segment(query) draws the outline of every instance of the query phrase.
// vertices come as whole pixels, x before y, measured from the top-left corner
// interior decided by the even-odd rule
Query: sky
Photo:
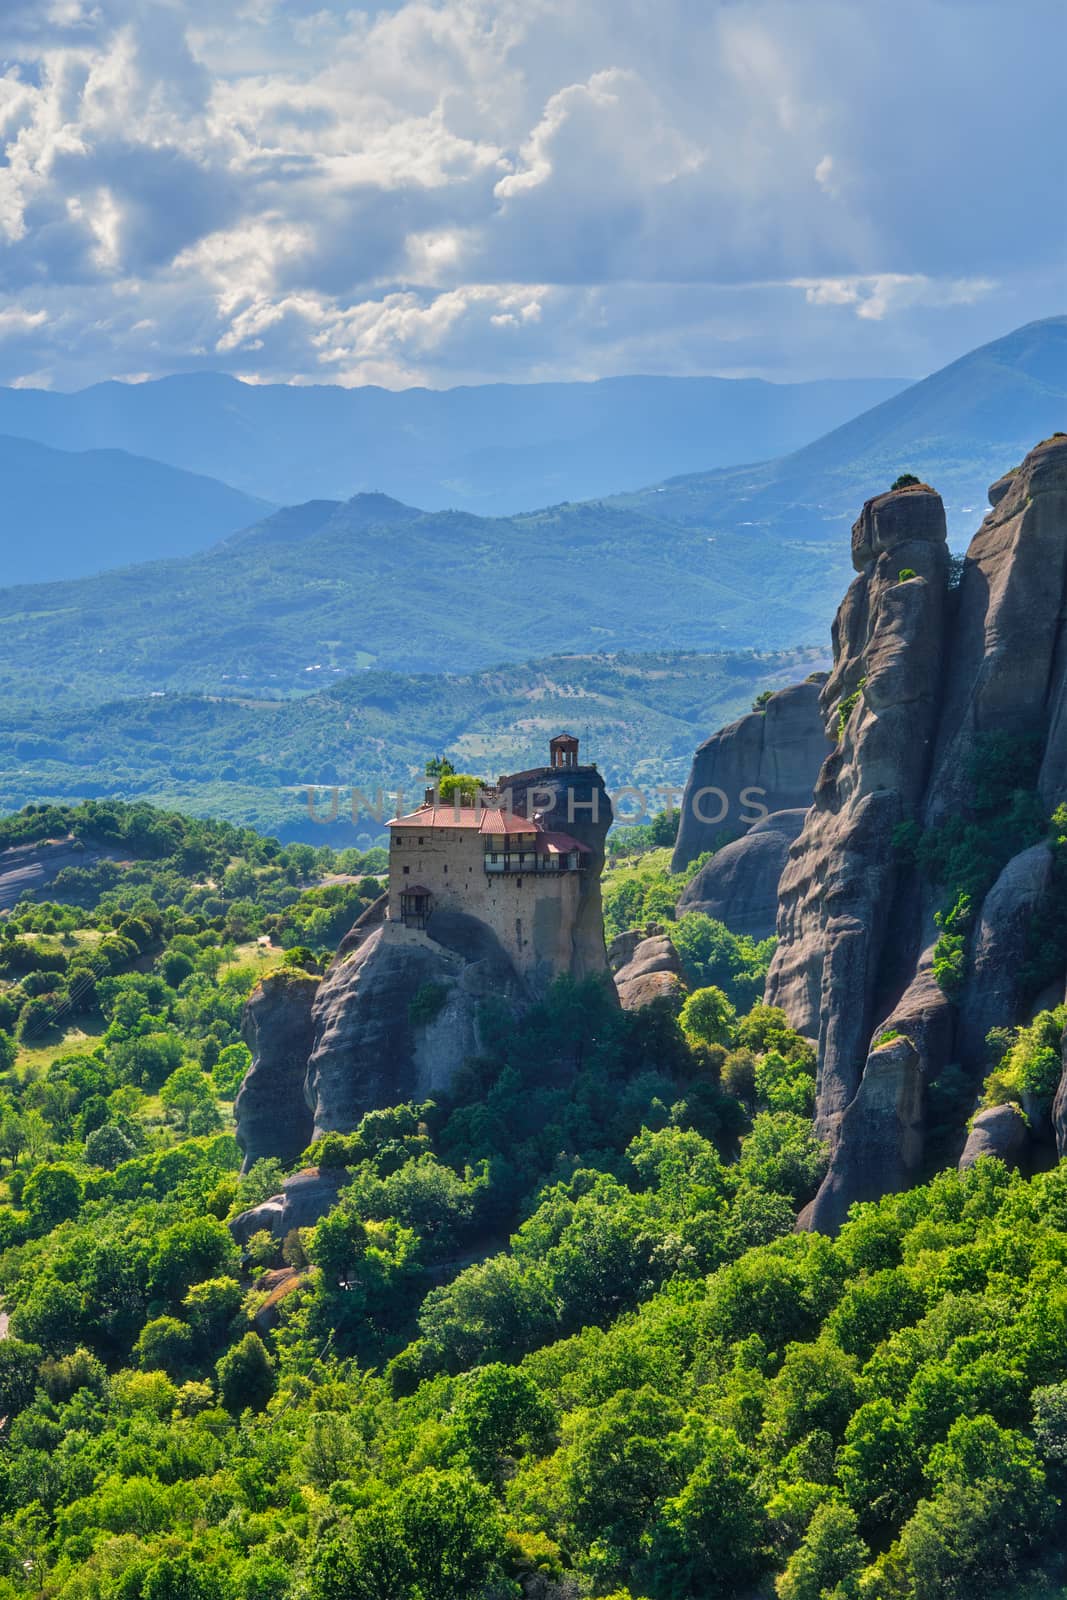
[[[1067,191],[1059,137],[1067,11],[1060,0],[403,0],[373,7],[314,0],[0,0],[0,383],[73,389],[110,377],[136,381],[181,370],[223,370],[251,381],[443,386],[499,380],[588,379],[624,373],[755,375],[779,381],[836,376],[919,376],[1022,323],[1066,309]]]

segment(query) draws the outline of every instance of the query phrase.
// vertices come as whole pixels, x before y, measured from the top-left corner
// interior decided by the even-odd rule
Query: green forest
[[[540,659],[504,670],[409,675],[368,669],[339,680],[327,669],[301,676],[302,694],[292,699],[250,697],[247,681],[219,681],[211,694],[142,694],[98,704],[107,694],[75,678],[67,693],[48,671],[24,673],[17,686],[0,678],[9,701],[0,712],[0,810],[73,797],[140,799],[315,843],[368,844],[382,829],[365,813],[351,821],[351,785],[372,796],[379,787],[419,792],[427,749],[450,756],[460,769],[495,775],[541,764],[550,735],[572,723],[611,786],[683,784],[693,746],[706,732],[709,715],[725,723],[747,711],[756,694],[783,687],[825,664],[825,651],[800,649],[781,652],[592,654]],[[327,829],[335,785],[340,786],[339,821]],[[316,785],[315,821],[308,814],[307,785]]]
[[[318,850],[140,805],[95,800],[76,807],[35,806],[0,822],[0,849],[73,832],[93,859],[63,872],[43,898],[25,894],[0,923],[0,1299],[0,1596],[82,1600],[880,1600],[1062,1595],[1067,1452],[1067,1164],[1026,1181],[991,1159],[856,1210],[836,1240],[793,1229],[825,1170],[826,1151],[812,1131],[815,1053],[760,996],[773,941],[755,944],[696,914],[673,921],[683,878],[669,874],[670,817],[616,836],[604,889],[608,933],[653,920],[672,922],[690,991],[685,1004],[621,1013],[600,981],[562,980],[519,1021],[487,1002],[481,1055],[468,1061],[450,1096],[369,1113],[351,1135],[327,1134],[300,1158],[338,1175],[341,1200],[317,1225],[236,1245],[226,1222],[280,1190],[286,1172],[270,1159],[241,1174],[231,1107],[250,1057],[239,1030],[243,1003],[265,971],[299,986],[318,977],[353,920],[379,895],[386,852]],[[1052,1014],[1004,1041],[993,1099],[1033,1087],[1063,1018]]]

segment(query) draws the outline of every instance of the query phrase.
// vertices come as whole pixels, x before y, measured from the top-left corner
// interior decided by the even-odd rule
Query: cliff
[[[1022,1022],[1049,976],[1034,959],[1034,931],[1051,911],[1052,861],[1039,826],[1067,791],[1067,436],[1042,443],[989,491],[992,508],[968,550],[958,591],[950,589],[943,506],[935,492],[921,484],[868,501],[852,532],[854,578],[834,622],[834,667],[819,696],[825,729],[838,743],[821,770],[801,834],[791,849],[779,889],[778,948],[768,976],[766,1001],[784,1008],[794,1028],[818,1040],[817,1126],[831,1143],[830,1170],[805,1219],[810,1226],[834,1230],[852,1202],[915,1181],[931,1152],[931,1105],[946,1067],[962,1072],[972,1107],[987,1066],[985,1039],[990,1029]],[[1062,998],[1064,953],[1059,951],[1058,993]],[[963,1127],[945,1132],[963,1144]]]
[[[778,908],[778,887],[790,850],[804,824],[807,810],[798,808],[773,813],[753,824],[747,833],[716,851],[711,860],[698,870],[685,887],[678,902],[678,916],[697,911],[725,924],[734,932],[762,940],[775,934]]]
[[[260,980],[250,995],[242,1017],[242,1036],[252,1053],[253,1061],[233,1103],[237,1140],[244,1158],[243,1170],[247,1171],[257,1159],[271,1154],[287,1164],[295,1161],[311,1141],[313,1121],[304,1093],[304,1081],[313,1039],[312,1008],[319,980],[287,967]]]
[[[547,897],[535,903],[529,933],[543,957],[520,973],[494,928],[483,918],[445,906],[432,909],[423,928],[386,919],[388,896],[382,896],[345,936],[322,982],[305,987],[266,979],[251,996],[242,1025],[254,1059],[234,1107],[245,1165],[268,1153],[290,1162],[322,1132],[352,1130],[368,1110],[447,1092],[458,1070],[480,1050],[479,1014],[486,999],[500,1000],[517,1011],[531,1003],[553,977],[566,973],[578,978],[608,973],[600,889],[606,836],[612,820],[610,801],[600,775],[592,766],[561,771],[544,768],[500,779],[501,790],[511,790],[511,808],[522,816],[536,809],[550,829],[564,830],[589,849],[578,883],[574,916],[563,930]],[[529,892],[536,897],[536,881],[531,875]]]
[[[685,789],[671,870],[679,872],[702,853],[742,836],[764,814],[807,808],[822,762],[830,751],[820,707],[820,693],[825,674],[817,673],[806,681],[773,694],[761,708],[718,731],[697,748]]]

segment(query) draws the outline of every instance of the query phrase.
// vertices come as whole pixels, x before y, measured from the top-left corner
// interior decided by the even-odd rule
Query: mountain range
[[[973,353],[790,455],[765,463],[677,477],[636,493],[551,507],[511,518],[481,518],[461,511],[425,513],[378,493],[287,508],[199,554],[85,578],[0,591],[0,693],[14,704],[76,703],[167,691],[287,697],[373,665],[394,671],[465,672],[567,652],[774,649],[824,642],[837,595],[851,573],[848,530],[865,497],[906,471],[928,479],[943,492],[956,542],[972,532],[984,509],[986,486],[1067,417],[1067,317],[1029,325]]]
[[[110,567],[151,560],[161,552],[178,555],[199,550],[272,510],[271,503],[204,476],[116,449],[62,450],[24,438],[0,434],[0,480],[3,484],[1,576],[6,583],[26,582],[57,574],[80,577]]]
[[[625,377],[594,382],[501,384],[436,391],[246,383],[218,373],[196,373],[137,384],[108,382],[71,394],[29,389],[0,389],[0,432],[68,451],[117,449],[215,479],[275,505],[377,492],[430,509],[456,508],[484,515],[506,515],[566,499],[584,499],[640,486],[673,474],[761,458],[770,439],[777,454],[804,444],[905,387],[901,379],[839,380],[778,384],[753,379]],[[140,557],[184,554],[196,529],[176,543],[149,521]],[[133,557],[118,549],[96,566],[116,565]],[[201,549],[220,535],[215,527],[199,538]],[[61,566],[36,571],[38,577],[58,576]]]

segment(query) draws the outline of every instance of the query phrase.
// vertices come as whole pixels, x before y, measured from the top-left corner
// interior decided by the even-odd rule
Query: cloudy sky
[[[362,6],[331,0],[0,0],[0,382],[72,387],[205,367],[255,379],[403,385],[603,376],[623,372],[755,374],[778,379],[846,375],[918,375],[1023,322],[1063,310],[1066,196],[1060,137],[1067,12],[1061,0],[412,0]]]

